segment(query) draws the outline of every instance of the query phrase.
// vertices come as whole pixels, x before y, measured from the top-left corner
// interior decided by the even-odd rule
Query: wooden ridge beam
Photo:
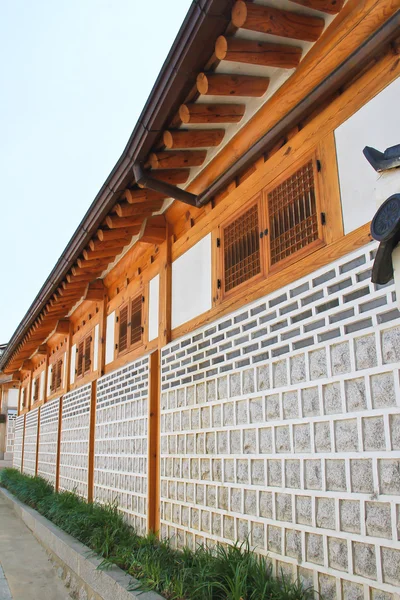
[[[201,166],[206,158],[207,150],[183,150],[181,151],[163,151],[151,153],[149,156],[149,162],[153,170],[160,169],[171,169],[185,167]],[[154,176],[153,172],[151,176]]]
[[[114,206],[114,210],[119,217],[137,217],[139,218],[148,216],[155,212],[159,211],[162,207],[163,201],[153,201],[148,203],[138,204],[130,204],[126,202],[120,202]]]
[[[268,6],[238,0],[233,6],[231,16],[231,20],[234,27],[289,38],[305,41],[314,42],[319,38],[324,28],[325,22],[323,18],[319,17],[311,16],[289,11],[278,9]]]
[[[137,224],[129,227],[125,227],[116,229],[106,229],[100,228],[96,234],[99,240],[102,241],[118,240],[121,237],[125,237],[129,235],[131,237],[139,233],[141,228],[141,224]]]
[[[218,74],[214,73],[200,73],[197,77],[196,84],[198,92],[203,95],[238,97],[260,97],[264,95],[268,88],[270,80],[266,77],[243,75]]]
[[[167,149],[180,148],[194,148],[201,147],[218,146],[221,142],[225,134],[225,129],[209,129],[207,130],[192,130],[188,131],[178,130],[173,130],[165,131],[163,135],[163,142]]]
[[[229,38],[221,35],[216,41],[215,48],[215,55],[220,60],[265,66],[290,69],[297,67],[300,61],[302,53],[302,47],[280,44],[275,44],[254,40],[242,39],[234,37]]]
[[[330,14],[335,14],[339,13],[343,6],[345,0],[290,0],[296,4],[324,12]]]
[[[137,228],[137,233],[139,232],[143,221],[143,219],[137,218],[123,217],[119,217],[116,215],[108,215],[105,220],[107,225],[110,229],[124,229],[128,227]]]
[[[193,103],[191,104],[182,104],[179,110],[179,116],[182,122],[186,124],[189,123],[201,124],[210,123],[235,123],[240,122],[243,117],[246,108],[245,104],[213,104]],[[189,165],[193,167],[198,165]]]

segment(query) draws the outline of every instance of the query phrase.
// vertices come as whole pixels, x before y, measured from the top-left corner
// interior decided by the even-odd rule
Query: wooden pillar
[[[91,382],[91,395],[90,414],[89,437],[88,462],[88,495],[87,499],[89,503],[93,501],[94,484],[94,461],[95,439],[95,431],[96,409],[96,397],[97,381],[95,380]]]
[[[160,350],[156,350],[150,355],[149,360],[150,363],[148,413],[148,482],[147,505],[147,531],[159,532],[160,524],[160,409]]]
[[[61,444],[62,422],[62,414],[63,396],[61,396],[59,402],[59,411],[58,430],[57,445],[56,464],[55,487],[55,491],[59,491],[60,468],[61,448]]]
[[[45,364],[45,371],[44,382],[43,399],[44,404],[47,400],[48,381],[49,371],[49,357],[47,353]]]
[[[160,273],[159,310],[159,330],[158,345],[160,350],[170,341],[171,335],[171,295],[172,291],[171,278],[171,238],[169,228],[167,223],[167,237],[161,249],[162,257]]]

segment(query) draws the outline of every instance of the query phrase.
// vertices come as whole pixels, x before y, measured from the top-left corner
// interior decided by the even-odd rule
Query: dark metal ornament
[[[380,243],[375,259],[372,272],[372,282],[383,285],[389,282],[393,277],[392,253],[394,249],[400,242],[400,193],[391,196],[380,206],[373,219],[371,225],[371,236]]]

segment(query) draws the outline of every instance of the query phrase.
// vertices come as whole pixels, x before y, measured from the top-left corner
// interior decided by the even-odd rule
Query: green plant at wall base
[[[95,553],[103,558],[102,567],[114,564],[125,570],[138,581],[133,586],[136,590],[154,590],[169,600],[313,600],[315,593],[312,588],[304,589],[299,581],[294,582],[282,577],[273,577],[271,566],[266,558],[258,555],[252,551],[247,543],[232,545],[217,545],[213,548],[198,546],[195,551],[174,549],[168,540],[160,540],[153,534],[139,536],[125,521],[115,505],[102,506],[96,503],[88,503],[73,493],[69,492],[56,493],[51,485],[42,478],[24,475],[13,469],[4,469],[0,474],[0,485],[6,488],[23,502],[34,508],[52,522],[87,546]]]

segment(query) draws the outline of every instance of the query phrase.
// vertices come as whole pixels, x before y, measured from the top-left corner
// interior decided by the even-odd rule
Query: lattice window
[[[85,338],[84,362],[84,372],[85,374],[91,371],[91,356],[92,340],[92,336],[91,334]]]
[[[55,379],[55,391],[59,390],[62,386],[62,373],[63,361],[64,360],[60,359],[54,364],[56,374]]]
[[[228,224],[222,229],[224,256],[223,254],[224,264],[223,270],[224,276],[224,291],[227,292],[257,275],[261,272],[260,241],[259,208],[257,202],[250,208]]]
[[[40,381],[39,377],[35,377],[34,381],[33,382],[33,402],[37,402],[39,399],[39,389]]]
[[[118,349],[119,353],[126,351],[128,347],[128,305],[126,305],[120,309],[119,314],[119,328]]]
[[[84,350],[84,341],[81,341],[78,346],[77,351],[78,356],[77,363],[77,369],[76,371],[77,377],[81,377],[83,374],[83,370]]]
[[[134,345],[141,342],[142,338],[143,329],[142,324],[142,297],[143,296],[139,295],[131,301],[131,319],[130,323],[131,331],[131,335],[130,344]]]
[[[309,162],[267,194],[269,226],[270,261],[272,266],[319,239],[317,205],[314,176],[313,161]]]
[[[80,341],[77,348],[77,352],[78,356],[77,361],[77,367],[76,372],[77,378],[82,377],[91,371],[92,359],[92,333],[91,333]]]

